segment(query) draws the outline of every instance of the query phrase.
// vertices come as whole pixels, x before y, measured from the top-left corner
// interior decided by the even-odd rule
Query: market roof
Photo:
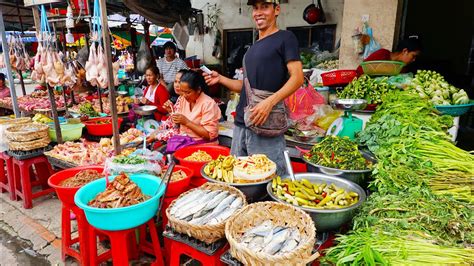
[[[190,0],[107,0],[107,11],[109,15],[118,13],[127,16],[131,13],[137,13],[143,16],[154,24],[166,27],[171,27],[177,22],[182,21],[187,22],[192,13],[192,9]],[[23,30],[32,30],[34,26],[33,16],[31,7],[24,7],[24,0],[1,0],[0,7],[3,13],[6,30],[21,30],[21,24],[23,24]],[[61,2],[52,4],[52,7],[67,8],[66,0]]]

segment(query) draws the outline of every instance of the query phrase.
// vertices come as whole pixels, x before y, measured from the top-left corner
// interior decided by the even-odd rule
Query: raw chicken
[[[85,65],[86,75],[86,80],[90,82],[92,86],[97,86],[98,71],[97,66],[98,62],[97,61],[97,54],[95,46],[95,44],[92,44],[90,50],[89,54],[89,58]]]

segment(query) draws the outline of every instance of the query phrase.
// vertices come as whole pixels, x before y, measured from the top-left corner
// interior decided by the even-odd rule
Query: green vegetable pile
[[[113,159],[113,163],[124,164],[130,164],[134,165],[143,164],[147,162],[147,160],[139,156],[131,155],[127,156],[117,156]]]
[[[341,99],[366,99],[368,104],[380,104],[384,95],[390,91],[398,89],[397,87],[388,83],[388,77],[384,77],[372,78],[367,75],[363,75],[356,79],[355,79],[350,83],[341,91],[337,93],[337,97]]]
[[[463,89],[459,89],[445,81],[444,77],[438,73],[434,71],[424,70],[418,70],[417,73],[412,81],[411,89],[418,93],[420,97],[424,99],[428,99],[435,105],[456,105],[465,104],[469,103],[469,99],[467,94]]]
[[[99,113],[95,111],[91,103],[90,102],[86,102],[82,104],[81,104],[79,108],[80,113],[84,115],[86,115],[90,117],[98,117],[99,115]]]
[[[346,137],[330,136],[326,136],[323,140],[312,147],[309,153],[305,155],[305,158],[311,162],[322,166],[344,170],[363,170],[370,169],[372,165],[371,162],[367,161],[361,154],[356,143]]]
[[[408,91],[395,91],[386,95],[378,109],[359,136],[358,141],[369,148],[376,156],[378,161],[373,170],[374,181],[369,186],[375,191],[364,204],[354,219],[353,231],[348,234],[337,238],[338,245],[328,250],[324,259],[338,265],[407,265],[456,263],[461,264],[470,264],[474,259],[474,251],[472,247],[474,238],[472,205],[474,201],[472,191],[474,180],[474,155],[456,147],[451,141],[445,130],[452,126],[452,118],[448,116],[440,116],[434,108],[432,103]]]

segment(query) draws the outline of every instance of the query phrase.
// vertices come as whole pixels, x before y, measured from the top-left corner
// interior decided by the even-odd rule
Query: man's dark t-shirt
[[[299,55],[298,42],[295,36],[292,32],[284,30],[279,31],[254,43],[248,50],[244,58],[247,77],[252,88],[274,92],[278,91],[288,81],[288,74],[287,63],[290,61],[300,61]],[[240,96],[240,100],[236,108],[236,114],[235,125],[245,127],[244,118],[244,109],[247,104],[245,89],[243,86]]]

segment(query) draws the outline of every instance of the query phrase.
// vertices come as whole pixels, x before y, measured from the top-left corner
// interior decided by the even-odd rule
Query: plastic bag
[[[327,130],[332,123],[338,118],[339,118],[343,111],[335,110],[330,106],[328,105],[321,105],[320,107],[319,105],[315,111],[316,116],[314,122],[317,126],[325,130]]]
[[[371,27],[367,27],[367,34],[370,38],[370,40],[369,44],[366,45],[364,49],[363,58],[365,59],[374,52],[380,49],[381,48],[380,44],[376,41],[375,40],[372,32],[372,28]]]
[[[161,172],[161,167],[159,163],[151,161],[145,159],[145,163],[133,164],[125,164],[114,162],[114,159],[120,156],[114,156],[114,157],[106,159],[104,168],[104,172],[111,175],[116,175],[122,172],[133,174],[131,173],[148,173],[154,175],[159,175]],[[141,156],[133,155],[129,155],[129,157],[133,156],[142,158]]]
[[[323,96],[318,93],[314,88],[308,80],[307,85],[301,87],[294,93],[285,99],[285,105],[287,106],[290,119],[296,121],[306,118],[314,113],[314,105],[324,104],[325,101]]]

